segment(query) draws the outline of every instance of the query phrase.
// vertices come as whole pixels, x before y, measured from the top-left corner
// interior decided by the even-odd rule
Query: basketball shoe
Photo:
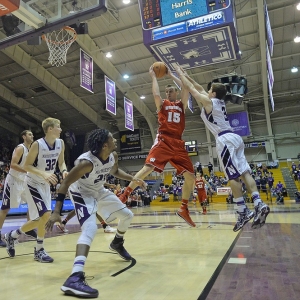
[[[55,260],[54,259],[50,257],[44,249],[44,248],[39,249],[41,250],[36,250],[35,246],[34,249],[34,260],[37,261],[41,262],[42,263],[51,263]]]
[[[84,298],[97,298],[99,294],[98,290],[91,288],[85,281],[85,273],[83,272],[76,272],[72,274],[71,274],[65,282],[61,288],[61,289],[65,294]]]
[[[254,217],[254,212],[250,211],[247,207],[244,210],[244,212],[237,212],[238,214],[238,219],[233,229],[234,232],[236,232],[242,228],[246,223]]]
[[[196,227],[196,225],[192,220],[189,214],[189,211],[187,205],[181,205],[181,206],[177,212],[176,211],[176,215],[183,219],[184,221],[192,227]]]
[[[4,238],[6,242],[6,249],[9,256],[10,257],[14,257],[15,255],[15,251],[14,247],[16,243],[18,243],[16,238],[13,238],[11,235],[12,231],[10,232],[5,234]]]
[[[267,217],[270,211],[270,209],[268,205],[262,202],[260,202],[256,207],[255,205],[255,210],[254,219],[251,227],[254,229],[257,229],[262,227],[265,223]]]
[[[131,255],[127,252],[123,245],[124,244],[124,240],[120,241],[122,242],[115,243],[112,241],[109,247],[109,249],[113,251],[118,253],[121,258],[127,261],[131,260],[132,259]]]
[[[117,229],[113,228],[108,225],[107,225],[104,230],[105,233],[114,233],[118,230]]]

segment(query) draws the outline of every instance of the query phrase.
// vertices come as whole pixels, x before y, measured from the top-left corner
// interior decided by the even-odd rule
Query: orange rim
[[[64,26],[61,30],[65,30],[71,32],[73,34],[73,38],[67,41],[63,41],[59,42],[60,41],[54,41],[50,39],[47,38],[45,34],[42,35],[42,39],[46,41],[47,42],[54,44],[67,44],[72,43],[76,40],[77,36],[77,35],[76,31],[72,28],[68,26]]]

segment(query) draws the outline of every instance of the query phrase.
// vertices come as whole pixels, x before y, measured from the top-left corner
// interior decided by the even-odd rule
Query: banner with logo
[[[233,129],[234,133],[235,133],[241,136],[249,136],[250,134],[250,129],[248,117],[248,113],[244,111],[242,112],[235,113],[229,114],[227,115],[231,126]]]
[[[111,113],[115,115],[116,115],[116,91],[115,82],[113,81],[105,75],[105,88],[106,106],[106,110]]]
[[[140,134],[140,130],[138,129],[136,129],[132,131],[120,131],[120,151],[121,153],[132,152],[141,151],[141,145]],[[136,155],[132,156],[132,158],[128,155],[128,159],[133,159],[137,159]],[[126,159],[122,159],[122,155],[121,158],[121,160],[124,160]],[[120,156],[119,159],[120,160]]]
[[[128,130],[134,131],[134,127],[133,112],[133,105],[132,101],[124,97],[124,103],[125,121],[125,128],[130,129]]]
[[[89,91],[93,93],[93,58],[84,51],[81,48],[80,51],[80,86]]]

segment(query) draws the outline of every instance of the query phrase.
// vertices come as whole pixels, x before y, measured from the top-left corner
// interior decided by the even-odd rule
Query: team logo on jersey
[[[155,158],[150,158],[150,162],[154,162],[155,160]]]
[[[232,165],[228,165],[230,166],[226,166],[228,167],[226,168],[230,175],[232,175],[236,174],[236,170]]]

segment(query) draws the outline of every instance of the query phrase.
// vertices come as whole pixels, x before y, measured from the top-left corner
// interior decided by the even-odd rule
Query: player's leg
[[[126,203],[130,194],[131,194],[134,189],[138,186],[136,183],[137,182],[132,181],[126,188],[125,190],[119,197],[122,203]],[[136,178],[143,179],[153,171],[154,167],[150,165],[144,165],[144,166],[135,176]]]
[[[255,208],[255,213],[252,225],[252,228],[255,229],[262,227],[265,223],[267,217],[270,211],[270,209],[268,205],[263,202],[260,198],[260,196],[256,186],[255,181],[252,177],[249,172],[246,172],[241,176],[246,185],[248,190],[251,194],[251,198],[254,204]]]
[[[75,205],[75,210],[84,208],[85,213],[84,217],[80,218],[79,222],[81,226],[81,234],[77,242],[76,251],[75,257],[71,274],[64,283],[61,287],[61,289],[65,294],[85,298],[97,298],[99,293],[98,290],[91,288],[85,281],[84,267],[86,262],[92,241],[93,241],[97,231],[96,218],[94,208],[98,209],[97,208],[97,203],[91,198],[85,198],[81,197],[82,201],[80,207]],[[90,203],[94,202],[94,207],[91,207]],[[77,193],[76,197],[79,197]]]
[[[98,213],[96,213],[96,216],[101,225],[104,230],[105,233],[114,233],[118,230],[114,228],[113,228],[106,223]]]
[[[203,215],[204,214],[206,214],[206,202],[205,204],[206,199],[205,194],[203,192],[199,192],[198,196],[200,205],[201,205]]]
[[[192,191],[193,191],[195,178],[193,165],[191,161],[188,156],[187,152],[184,147],[184,141],[178,140],[180,141],[175,142],[173,146],[173,155],[170,161],[171,165],[177,169],[177,174],[182,174],[184,177],[184,183],[182,189],[182,200],[181,205],[179,209],[176,214],[192,227],[196,227],[196,225],[191,218],[189,213],[188,206],[188,201]]]
[[[131,222],[133,217],[133,213],[122,203],[119,200],[112,192],[108,191],[103,192],[99,191],[98,212],[106,222],[110,222],[116,219],[119,219],[119,221],[116,234],[114,238],[109,247],[113,251],[118,253],[121,258],[127,261],[131,260],[132,258],[131,256],[124,247],[124,236]]]
[[[233,201],[236,205],[238,217],[237,221],[232,231],[237,231],[241,229],[246,223],[254,217],[254,213],[248,209],[244,199],[242,189],[242,185],[239,178],[244,173],[250,168],[247,161],[243,162],[239,161],[241,160],[240,153],[237,149],[245,147],[241,138],[241,137],[235,134],[226,134],[217,138],[216,143],[216,148],[219,159],[220,165],[224,173],[229,180],[229,184],[232,190],[233,197]]]

